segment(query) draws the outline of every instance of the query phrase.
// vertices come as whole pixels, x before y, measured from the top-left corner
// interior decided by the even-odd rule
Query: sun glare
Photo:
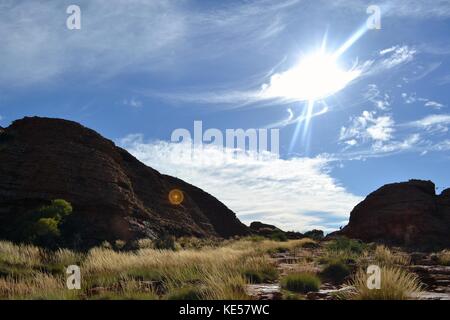
[[[298,64],[292,68],[284,72],[273,75],[270,80],[270,84],[263,86],[263,93],[269,97],[301,101],[312,101],[325,98],[345,88],[351,81],[355,79],[362,73],[357,69],[344,70],[340,68],[334,56],[322,52],[318,52],[302,58]]]

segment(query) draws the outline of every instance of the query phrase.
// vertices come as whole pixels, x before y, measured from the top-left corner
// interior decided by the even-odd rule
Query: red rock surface
[[[29,117],[14,122],[0,133],[0,238],[13,239],[19,235],[18,224],[25,215],[30,214],[38,207],[54,199],[64,199],[70,202],[74,208],[74,212],[67,223],[65,231],[68,242],[77,241],[87,246],[105,240],[129,240],[144,237],[155,237],[162,234],[229,237],[248,233],[248,228],[239,221],[233,212],[215,198],[202,190],[183,181],[160,173],[140,162],[126,151],[118,147],[94,131],[74,122],[57,119]],[[184,195],[184,201],[179,205],[173,205],[168,200],[168,193],[175,188],[180,189]]]
[[[389,184],[382,187],[369,195],[351,211],[349,224],[341,230],[331,235],[343,235],[365,241],[375,241],[408,246],[419,246],[428,247],[439,246],[450,247],[450,189],[443,191],[440,195],[436,195],[434,182],[429,181],[411,180],[407,182]]]

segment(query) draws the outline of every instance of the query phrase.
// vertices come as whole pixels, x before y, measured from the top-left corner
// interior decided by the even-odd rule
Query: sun
[[[270,80],[270,84],[263,86],[263,93],[273,98],[281,98],[298,101],[314,101],[325,98],[345,88],[348,84],[359,76],[361,71],[354,68],[348,70],[344,70],[338,65],[336,56],[319,51],[301,58],[297,64],[287,71],[273,75]]]

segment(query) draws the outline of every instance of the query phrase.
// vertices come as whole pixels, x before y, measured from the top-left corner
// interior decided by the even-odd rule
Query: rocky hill
[[[420,247],[450,247],[450,189],[446,189],[438,196],[435,191],[435,185],[431,181],[411,180],[407,182],[389,184],[382,187],[370,194],[351,211],[349,224],[341,230],[331,235],[343,235],[365,241],[372,241],[398,245]]]
[[[105,240],[112,241],[119,239],[127,241],[144,237],[157,237],[163,234],[180,235],[228,237],[247,234],[250,230],[239,221],[233,212],[215,198],[202,190],[179,179],[162,174],[140,162],[126,151],[118,147],[94,131],[74,122],[58,119],[29,117],[13,122],[9,127],[0,129],[0,238],[20,241],[20,226],[22,220],[33,214],[38,207],[47,204],[54,199],[63,199],[71,203],[74,210],[65,225],[64,240],[68,245],[75,243],[85,246],[95,245]],[[169,192],[175,189],[180,190],[185,199],[179,204],[169,202]]]

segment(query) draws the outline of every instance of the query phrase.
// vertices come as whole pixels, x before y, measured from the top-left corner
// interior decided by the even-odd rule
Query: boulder
[[[341,230],[334,233],[328,237],[341,235],[366,241],[380,242],[388,244],[426,248],[445,247],[450,246],[450,192],[448,188],[439,195],[435,194],[435,185],[432,181],[411,180],[407,182],[389,184],[382,187],[370,194],[352,210],[348,225]]]

